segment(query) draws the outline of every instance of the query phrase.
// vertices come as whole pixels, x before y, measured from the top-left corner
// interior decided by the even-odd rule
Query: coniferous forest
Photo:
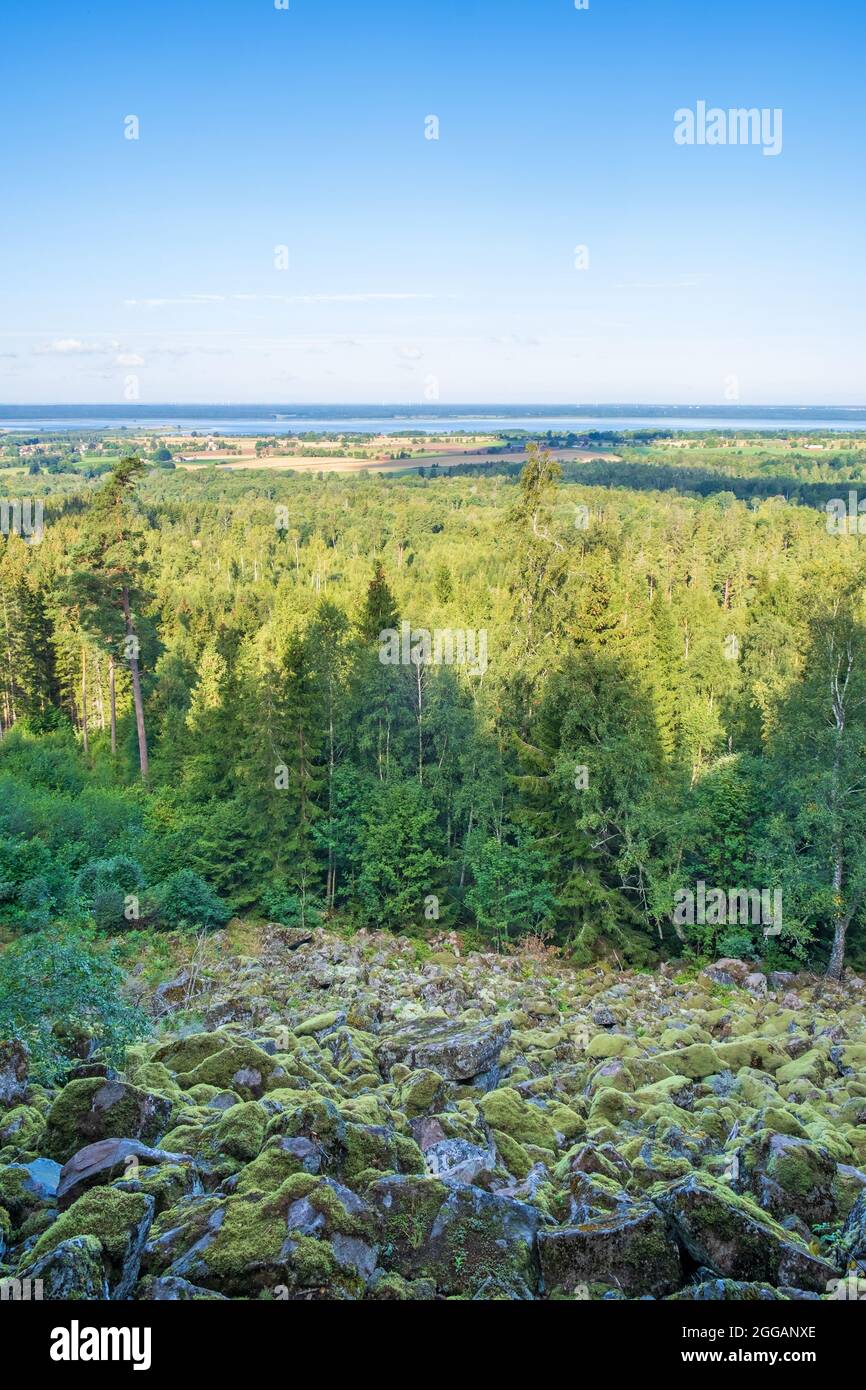
[[[3,930],[10,936],[39,932],[54,922],[95,925],[107,935],[221,924],[239,912],[302,926],[331,922],[422,937],[434,924],[498,951],[527,937],[556,945],[581,964],[600,957],[643,966],[667,956],[758,953],[777,966],[839,972],[863,957],[866,791],[860,767],[866,730],[863,559],[857,536],[832,534],[823,509],[767,499],[581,486],[541,446],[531,446],[525,466],[504,475],[479,468],[454,476],[278,477],[180,474],[126,458],[69,494],[47,495],[43,541],[10,535],[2,553],[0,812]],[[676,921],[677,892],[698,884],[783,893],[782,929],[765,938],[763,922]],[[383,635],[406,626],[394,662],[384,662]],[[452,652],[432,649],[436,632],[451,634]]]

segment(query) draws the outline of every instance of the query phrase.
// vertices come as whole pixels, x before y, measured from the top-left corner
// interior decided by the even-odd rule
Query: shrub
[[[48,925],[52,913],[66,896],[69,885],[65,872],[40,840],[0,835],[0,922],[28,931],[40,930]]]
[[[731,928],[718,937],[715,954],[721,957],[750,959],[760,953],[757,947],[755,939],[747,929]]]
[[[91,861],[80,871],[75,881],[75,890],[83,907],[92,915],[98,927],[105,931],[118,930],[126,921],[124,914],[127,896],[138,893],[144,883],[142,870],[136,861],[129,856],[119,855],[114,857]]]
[[[122,998],[123,975],[110,951],[97,949],[84,932],[51,932],[36,933],[11,945],[0,957],[0,1038],[19,1037],[31,1048],[33,1072],[38,1081],[55,1081],[76,1059],[73,1049],[83,1037],[92,1038],[104,1060],[116,1064],[122,1062],[125,1048],[146,1034],[148,1026],[143,1014]]]
[[[285,878],[279,877],[262,892],[260,902],[261,910],[272,920],[286,926],[310,928],[318,927],[321,923],[323,908],[322,901],[307,894],[288,884]]]
[[[199,875],[190,869],[180,869],[161,882],[151,893],[152,905],[160,925],[168,928],[197,927],[218,927],[224,925],[231,915],[230,910]]]

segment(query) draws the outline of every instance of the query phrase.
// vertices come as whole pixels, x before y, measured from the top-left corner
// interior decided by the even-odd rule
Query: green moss
[[[532,1166],[532,1160],[523,1145],[509,1135],[494,1128],[491,1132],[498,1152],[507,1170],[515,1177],[522,1180],[527,1176]]]
[[[44,1141],[44,1152],[48,1157],[64,1163],[85,1145],[104,1138],[136,1138],[151,1144],[165,1127],[171,1108],[170,1100],[128,1084],[107,1081],[102,1078],[89,1078],[69,1082],[56,1098],[49,1112]]]
[[[11,1146],[22,1152],[37,1150],[45,1127],[45,1120],[39,1110],[32,1106],[20,1105],[6,1112],[0,1120],[0,1147]]]
[[[522,1099],[517,1091],[504,1087],[487,1093],[479,1102],[479,1108],[490,1127],[503,1133],[523,1144],[531,1144],[555,1152],[557,1145],[555,1130],[546,1114],[537,1107],[529,1104]]]
[[[92,1099],[105,1082],[99,1078],[91,1078],[71,1082],[65,1086],[55,1100],[49,1113],[45,1142],[45,1151],[48,1156],[62,1163],[68,1160],[85,1142],[81,1138],[80,1128],[82,1120],[90,1111]],[[126,1137],[122,1133],[113,1137]]]
[[[84,1193],[68,1210],[60,1214],[50,1227],[40,1238],[27,1262],[34,1262],[70,1238],[82,1235],[90,1235],[98,1238],[109,1257],[115,1261],[121,1260],[128,1248],[131,1232],[144,1221],[152,1209],[151,1201],[143,1194],[125,1192],[114,1186],[93,1188]]]
[[[250,1162],[258,1156],[264,1141],[267,1119],[265,1112],[257,1102],[252,1101],[233,1106],[223,1113],[215,1131],[215,1143],[223,1153],[244,1163]]]
[[[446,1090],[446,1083],[439,1073],[430,1069],[422,1069],[410,1073],[397,1088],[394,1098],[394,1106],[411,1118],[431,1113],[441,1106]]]
[[[620,1056],[625,1052],[629,1045],[629,1040],[627,1036],[620,1034],[614,1034],[600,1033],[591,1039],[586,1049],[586,1056],[595,1059],[607,1059]]]
[[[275,1073],[279,1070],[274,1059],[251,1042],[237,1042],[207,1056],[195,1067],[184,1073],[178,1073],[178,1082],[184,1090],[203,1083],[237,1091],[244,1099],[254,1099],[253,1086],[242,1077],[245,1072],[254,1072],[259,1074],[263,1091],[269,1089]]]
[[[164,1135],[161,1144],[165,1150],[174,1153],[188,1153],[196,1155],[205,1151],[213,1134],[213,1129],[198,1125],[179,1125],[172,1129]]]
[[[235,1281],[240,1292],[247,1277],[251,1286],[255,1283],[257,1267],[270,1266],[276,1269],[285,1238],[285,1204],[278,1202],[277,1195],[264,1197],[256,1192],[228,1198],[225,1208],[225,1218],[213,1241],[204,1252],[203,1259],[212,1274],[224,1280]]]
[[[555,1131],[563,1135],[566,1140],[575,1139],[585,1131],[585,1120],[570,1107],[561,1103],[553,1103],[547,1109],[546,1113]]]
[[[390,1122],[390,1110],[381,1097],[369,1093],[343,1102],[339,1107],[342,1115],[348,1120],[365,1125],[384,1126]]]
[[[341,1012],[336,1010],[315,1015],[294,1028],[294,1032],[297,1038],[312,1036],[337,1026],[343,1016]]]
[[[29,1214],[43,1205],[42,1201],[27,1188],[28,1174],[23,1168],[10,1166],[0,1168],[0,1205],[6,1208],[15,1224],[20,1224]]]
[[[762,1037],[747,1036],[736,1041],[719,1042],[713,1046],[719,1061],[718,1071],[724,1069],[738,1072],[743,1068],[772,1073],[776,1072],[786,1060],[786,1054],[779,1049],[778,1045]]]
[[[181,1091],[168,1068],[160,1063],[152,1062],[132,1069],[127,1072],[130,1081],[140,1088],[161,1094],[175,1101],[180,1098]]]
[[[793,1061],[787,1062],[776,1070],[776,1079],[780,1085],[806,1080],[818,1085],[827,1074],[828,1062],[822,1050],[812,1049]]]
[[[197,1033],[170,1042],[158,1048],[153,1054],[154,1060],[167,1068],[170,1072],[185,1073],[193,1071],[207,1058],[225,1049],[233,1041],[229,1035],[217,1032]]]
[[[194,1171],[189,1165],[165,1163],[153,1166],[139,1166],[139,1177],[133,1179],[125,1178],[116,1180],[115,1185],[124,1191],[141,1193],[152,1196],[155,1202],[155,1212],[160,1213],[172,1207],[184,1196],[192,1191],[195,1179]]]
[[[241,1195],[250,1192],[273,1193],[289,1178],[296,1174],[305,1174],[302,1160],[294,1154],[282,1148],[278,1137],[269,1141],[258,1157],[245,1166],[239,1177],[236,1192]]]
[[[226,1093],[223,1089],[212,1085],[200,1084],[188,1089],[186,1093],[198,1107],[206,1108],[215,1098]],[[235,1100],[239,1103],[241,1098],[237,1095]]]
[[[374,1170],[381,1174],[406,1172],[419,1173],[426,1171],[423,1156],[414,1140],[378,1127],[349,1124],[345,1127],[345,1140],[346,1154],[343,1171],[345,1179],[350,1185],[369,1170]]]

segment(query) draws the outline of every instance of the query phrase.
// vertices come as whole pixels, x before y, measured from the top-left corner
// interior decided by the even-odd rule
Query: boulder
[[[834,1189],[837,1172],[837,1163],[821,1146],[805,1138],[784,1134],[773,1134],[766,1137],[758,1158],[747,1177],[749,1188],[763,1209],[780,1221],[795,1215],[808,1225],[832,1221],[836,1215],[837,1199]]]
[[[843,1228],[840,1244],[840,1254],[849,1268],[854,1268],[856,1272],[866,1275],[866,1190],[858,1198],[850,1212]]]
[[[489,1149],[484,1149],[463,1139],[445,1139],[425,1149],[424,1157],[427,1168],[431,1175],[449,1179],[457,1183],[475,1183],[481,1175],[492,1177],[496,1166],[496,1155]]]
[[[86,1192],[47,1229],[39,1239],[33,1251],[34,1264],[38,1264],[62,1245],[82,1236],[95,1237],[100,1246],[102,1262],[109,1298],[123,1301],[130,1297],[137,1281],[142,1253],[154,1213],[155,1204],[152,1196],[124,1192],[112,1187],[96,1187]]]
[[[177,1082],[185,1091],[200,1083],[235,1091],[245,1100],[258,1099],[268,1090],[278,1086],[285,1080],[286,1072],[270,1056],[252,1042],[242,1041],[232,1043],[206,1056],[191,1070],[178,1073]]]
[[[514,1088],[503,1087],[489,1092],[479,1101],[479,1107],[485,1119],[492,1129],[508,1135],[521,1144],[527,1144],[553,1151],[557,1149],[557,1138],[553,1125],[542,1109],[522,1099]]]
[[[764,1301],[785,1301],[787,1296],[767,1283],[748,1283],[724,1279],[710,1279],[687,1287],[667,1296],[667,1301],[732,1301],[741,1302]]]
[[[469,1081],[487,1072],[496,1065],[511,1032],[511,1023],[501,1019],[476,1023],[463,1024],[428,1016],[400,1026],[383,1036],[378,1047],[379,1062],[385,1076],[395,1063],[401,1062],[413,1069],[430,1068],[447,1081]]]
[[[190,1155],[173,1153],[149,1147],[136,1140],[111,1138],[96,1142],[78,1151],[61,1169],[57,1191],[58,1204],[61,1210],[71,1205],[87,1190],[94,1186],[107,1184],[121,1176],[134,1177],[139,1164],[150,1165],[167,1163],[176,1164],[193,1162]]]
[[[44,1116],[32,1106],[18,1105],[5,1113],[0,1120],[0,1148],[12,1147],[19,1152],[26,1151],[38,1151],[45,1125]]]
[[[103,1259],[103,1248],[99,1239],[92,1235],[80,1235],[64,1241],[25,1269],[20,1276],[22,1280],[42,1281],[42,1298],[47,1300],[70,1301],[96,1301],[109,1299],[109,1289]]]
[[[60,1181],[61,1169],[59,1164],[50,1159],[38,1158],[26,1164],[13,1165],[14,1169],[19,1170],[27,1176],[23,1180],[27,1191],[34,1195],[39,1201],[48,1201],[56,1198]]]
[[[734,1193],[722,1183],[702,1174],[692,1173],[653,1199],[667,1219],[676,1238],[690,1258],[723,1278],[753,1282],[767,1282],[775,1285],[788,1284],[820,1292],[824,1291],[835,1272],[831,1265],[811,1253],[806,1246],[771,1220],[752,1202]]]
[[[141,1301],[228,1301],[225,1296],[219,1293],[193,1284],[183,1278],[175,1277],[148,1278],[141,1281],[136,1290],[136,1298]]]
[[[760,972],[750,972],[745,979],[744,986],[749,992],[759,997],[764,996],[768,993],[768,981],[766,975]]]
[[[17,1039],[0,1042],[0,1110],[16,1105],[26,1098],[28,1089],[29,1052],[25,1044]]]
[[[744,986],[747,978],[752,972],[751,966],[741,960],[734,958],[722,958],[706,968],[700,973],[715,983],[729,986],[733,985]]]
[[[263,1291],[288,1299],[360,1299],[378,1263],[380,1221],[376,1212],[358,1194],[330,1179],[297,1172],[272,1193],[250,1192],[221,1199],[190,1200],[167,1213],[157,1222],[144,1254],[145,1273],[158,1277],[180,1278],[231,1297],[250,1298]]]
[[[173,1104],[167,1097],[146,1091],[121,1081],[94,1078],[69,1082],[59,1094],[49,1112],[43,1148],[49,1157],[64,1163],[85,1146],[105,1138],[131,1138],[149,1145],[166,1130]]]
[[[683,1282],[679,1248],[659,1211],[649,1203],[641,1203],[577,1226],[541,1231],[538,1240],[540,1262],[546,1292],[556,1289],[573,1294],[580,1286],[611,1285],[632,1299],[647,1295],[659,1297],[674,1291]]]
[[[442,1179],[401,1176],[380,1178],[368,1187],[366,1197],[382,1218],[382,1266],[409,1280],[432,1279],[441,1295],[475,1294],[491,1274],[514,1297],[532,1296],[538,1284],[537,1234],[544,1217],[535,1207],[473,1186],[456,1185]]]

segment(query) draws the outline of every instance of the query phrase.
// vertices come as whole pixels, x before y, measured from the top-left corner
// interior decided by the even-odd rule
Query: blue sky
[[[34,5],[31,0],[4,0],[0,22],[0,174],[5,195],[0,231],[0,401],[13,402],[216,402],[618,402],[866,403],[863,361],[866,118],[861,93],[866,18],[861,0],[718,0],[591,0],[586,11],[565,0],[294,0],[282,11],[270,0],[153,0],[145,4]],[[677,146],[674,113],[703,100],[716,107],[782,108],[784,143],[778,158],[752,146]],[[439,140],[424,139],[428,116],[439,118]],[[124,120],[139,119],[139,139],[125,139]],[[574,266],[577,246],[588,247],[589,269]],[[275,266],[275,247],[288,247],[288,270]]]

